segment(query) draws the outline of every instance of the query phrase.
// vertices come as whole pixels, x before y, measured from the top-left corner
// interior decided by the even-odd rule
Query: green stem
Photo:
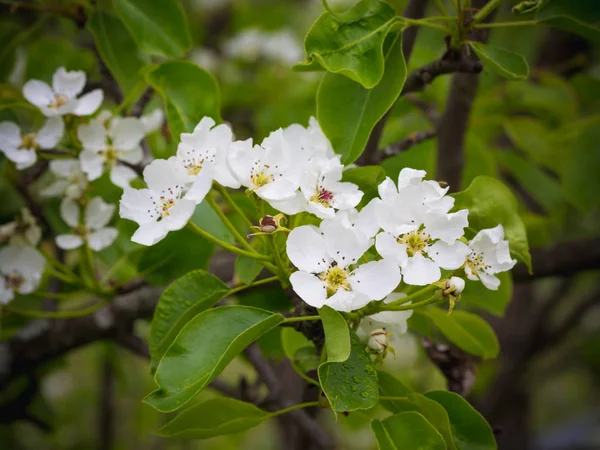
[[[241,249],[223,241],[222,241],[209,233],[203,230],[191,221],[187,223],[187,228],[210,242],[219,246],[233,253],[246,256],[250,258],[262,261],[271,261],[271,257],[258,253],[253,250],[252,252]],[[272,264],[269,266],[276,268]],[[264,266],[270,269],[267,265]]]
[[[286,287],[289,283],[289,279],[288,270],[285,265],[282,259],[276,244],[274,241],[276,235],[267,236],[267,243],[271,252],[274,254],[277,270],[278,268],[278,273],[282,286]]]
[[[242,247],[245,247],[248,251],[257,253],[252,247],[229,220],[225,214],[222,210],[218,205],[213,196],[209,194],[206,198],[207,202],[223,222],[225,225]]]
[[[244,212],[240,207],[233,199],[225,187],[215,182],[213,186],[221,195],[224,199],[240,217],[242,217],[248,226],[252,228],[253,224],[252,221],[248,218]]]
[[[281,323],[285,323],[298,322],[304,321],[321,320],[321,317],[317,315],[312,315],[314,316],[302,316],[285,318]]]
[[[402,305],[393,306],[390,304],[386,304],[382,305],[381,311],[401,311],[412,310],[417,309],[440,301],[444,298],[438,294],[434,294],[434,295],[427,299],[420,302]]]
[[[302,403],[283,409],[273,412],[267,416],[270,418],[278,416],[295,410],[305,408],[317,406],[319,406],[319,402],[317,401],[311,401],[313,402],[308,402]]]
[[[83,248],[83,252],[85,264],[90,277],[91,285],[92,289],[100,293],[101,288],[98,280],[96,276],[96,273],[94,265],[92,252],[87,242],[84,242]]]
[[[258,286],[278,281],[280,277],[276,276],[272,276],[274,277],[271,277],[252,282],[252,283],[244,285],[241,285],[231,289],[228,293],[227,296],[232,295],[239,292],[249,288]]]
[[[448,28],[442,25],[437,24],[428,22],[428,21],[416,19],[410,19],[405,17],[401,17],[399,20],[409,24],[412,25],[416,25],[423,26],[439,30],[445,33],[450,31]]]
[[[312,384],[320,388],[321,388],[321,386],[319,382],[305,374],[297,364],[294,360],[290,359],[290,362],[293,368],[301,378],[303,378],[307,383]]]
[[[430,285],[396,301],[386,304],[380,301],[375,301],[370,303],[364,307],[353,312],[346,314],[348,318],[354,321],[358,321],[363,317],[371,315],[384,310],[395,310],[393,311],[412,309],[414,305],[409,305],[400,309],[395,309],[415,299],[438,289],[440,288],[434,285]]]
[[[108,303],[108,299],[104,299],[87,308],[75,310],[67,310],[50,312],[44,311],[27,310],[16,308],[11,305],[6,305],[5,308],[9,311],[13,313],[28,317],[53,319],[70,318],[83,316],[91,314],[103,308]]]
[[[539,23],[534,20],[528,20],[524,21],[501,22],[493,23],[485,23],[475,24],[473,28],[494,28],[507,27],[530,26],[536,25]]]
[[[491,0],[486,3],[484,7],[479,10],[473,17],[473,24],[479,23],[492,13],[499,5],[503,0]]]
[[[438,9],[443,16],[449,16],[448,12],[444,5],[442,0],[435,0],[435,3]]]

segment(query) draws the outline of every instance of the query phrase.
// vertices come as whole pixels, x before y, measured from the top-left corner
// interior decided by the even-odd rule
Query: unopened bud
[[[388,334],[385,330],[381,329],[377,329],[372,331],[367,344],[370,349],[377,353],[382,353],[386,351],[389,346]]]
[[[448,315],[452,312],[456,303],[460,298],[460,296],[463,291],[465,287],[465,280],[461,278],[457,277],[451,277],[450,279],[440,282],[444,284],[439,286],[442,287],[442,292],[443,296],[447,298],[449,302],[449,308]]]
[[[258,232],[254,233],[248,235],[248,237],[257,235],[268,234],[273,234],[280,231],[291,231],[286,228],[281,226],[281,222],[287,222],[287,218],[281,213],[275,216],[265,215],[259,222],[259,226],[254,226],[251,228],[259,230]]]
[[[267,215],[261,219],[259,223],[260,223],[260,230],[266,233],[272,233],[276,230],[278,225],[273,216]]]
[[[453,292],[455,296],[456,296],[460,295],[463,291],[465,287],[465,280],[461,278],[457,277],[451,277],[448,283],[449,288],[453,289]]]

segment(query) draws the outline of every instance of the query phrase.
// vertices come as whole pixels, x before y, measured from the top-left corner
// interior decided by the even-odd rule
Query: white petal
[[[83,239],[79,236],[71,234],[63,234],[56,237],[56,243],[58,247],[64,250],[70,250],[75,249],[79,247],[83,244]]]
[[[292,264],[302,271],[317,273],[324,272],[329,266],[330,261],[328,256],[324,239],[316,229],[310,226],[300,226],[291,231],[288,237],[286,245],[286,252]]]
[[[370,238],[376,235],[380,229],[380,227],[377,221],[376,216],[375,210],[378,204],[381,200],[375,198],[364,207],[361,210],[356,217],[354,221],[354,226],[359,230],[366,236]]]
[[[365,295],[371,300],[381,300],[393,291],[399,284],[401,280],[400,270],[396,264],[390,261],[384,260],[373,261],[360,265],[352,274],[349,279],[352,289]]]
[[[88,150],[83,150],[79,155],[80,162],[81,166],[81,170],[87,175],[88,180],[92,181],[98,178],[102,175],[105,161],[103,157],[98,153]]]
[[[176,201],[169,211],[170,215],[163,219],[168,230],[173,231],[179,230],[185,226],[193,214],[196,206],[196,202],[185,198],[183,198]]]
[[[64,130],[64,120],[60,117],[49,117],[46,121],[43,127],[38,132],[36,136],[37,142],[42,149],[50,149],[56,146],[63,136]]]
[[[5,151],[12,149],[18,149],[22,142],[20,130],[19,126],[12,122],[4,121],[0,123],[0,150]]]
[[[90,115],[94,113],[100,106],[103,100],[103,91],[100,89],[96,89],[78,98],[73,114],[80,116]]]
[[[338,311],[346,312],[350,312],[366,305],[369,301],[367,297],[358,293],[341,289],[338,289],[334,295],[326,299],[325,304]]]
[[[143,174],[144,180],[150,189],[156,192],[159,192],[168,189],[172,189],[176,186],[182,187],[186,180],[183,174],[178,174],[174,169],[172,162],[162,159],[153,160],[148,166],[145,167]]]
[[[354,232],[352,229],[348,229],[338,224],[338,226],[330,226],[323,230],[325,239],[326,248],[329,255],[340,267],[345,267],[356,262],[366,251],[370,247],[371,243],[367,238]]]
[[[326,288],[325,283],[321,281],[318,277],[305,271],[298,271],[291,274],[290,281],[294,291],[308,304],[316,308],[319,308],[326,304]]]
[[[409,259],[402,271],[404,281],[406,284],[422,286],[430,284],[439,280],[441,276],[441,272],[439,266],[430,259],[423,257],[419,252]]]
[[[84,88],[86,80],[85,72],[81,71],[66,71],[64,67],[60,67],[53,75],[53,89],[56,93],[64,95],[68,99],[76,97]]]
[[[280,178],[261,187],[255,191],[258,196],[268,201],[273,200],[277,200],[277,201],[290,199],[294,197],[298,188],[297,184],[287,179]]]
[[[113,184],[123,189],[130,187],[130,182],[138,176],[136,172],[132,169],[122,164],[118,164],[113,166],[110,172],[110,179]]]
[[[479,278],[486,288],[492,290],[497,290],[500,284],[500,280],[495,276],[481,272],[479,274]]]
[[[107,203],[100,197],[95,197],[90,200],[86,207],[85,216],[85,223],[86,227],[95,230],[105,227],[110,221],[114,213],[116,205]]]
[[[379,196],[382,200],[390,199],[391,198],[398,193],[397,189],[392,180],[387,176],[386,179],[378,186],[378,190]]]
[[[45,197],[54,197],[61,196],[65,191],[69,185],[69,182],[66,180],[58,180],[56,181],[40,191],[40,194]]]
[[[36,106],[40,107],[49,105],[53,101],[54,97],[54,92],[47,83],[37,80],[30,80],[24,85],[23,90],[23,94],[27,101]]]
[[[251,185],[250,174],[254,163],[254,159],[252,143],[252,138],[244,141],[237,141],[232,143],[229,151],[227,154],[227,164],[233,175],[238,181],[242,185],[247,187]]]
[[[468,226],[468,210],[464,209],[455,213],[447,214],[441,213],[436,211],[432,211],[425,214],[424,221],[425,227],[425,231],[435,239],[440,239],[451,245],[456,240],[463,236],[464,232],[464,228]]]
[[[53,160],[49,162],[49,167],[52,172],[58,176],[65,178],[69,177],[80,168],[80,164],[78,159],[73,158],[71,159]]]
[[[119,121],[115,126],[113,126],[110,133],[113,140],[113,144],[116,149],[123,150],[129,150],[139,145],[145,134],[145,129],[142,123],[139,119],[132,117],[127,117]]]
[[[37,159],[37,155],[34,149],[7,149],[4,153],[9,160],[15,163],[18,170],[22,170],[27,168],[31,166],[35,163]]]
[[[398,266],[404,266],[408,260],[407,249],[406,245],[398,243],[396,239],[390,234],[386,232],[382,232],[376,236],[376,251],[385,259],[387,259],[393,262]]]
[[[164,121],[164,116],[163,110],[159,108],[155,108],[151,113],[143,115],[140,119],[144,127],[146,134],[150,134],[158,130],[162,125]]]
[[[12,289],[7,288],[6,283],[4,277],[0,277],[0,305],[6,304],[12,300],[14,299],[14,293]]]
[[[80,217],[80,209],[78,204],[73,200],[69,198],[64,198],[61,203],[60,208],[61,217],[70,227],[74,228],[79,225]]]
[[[440,240],[432,245],[427,251],[428,256],[442,268],[448,270],[455,270],[462,266],[471,250],[467,245],[460,241],[456,241],[451,245],[448,244]]]
[[[197,205],[202,202],[207,194],[210,190],[212,186],[212,177],[206,173],[208,171],[202,170],[196,177],[192,185],[189,189],[184,198],[195,201]]]
[[[426,175],[426,171],[422,170],[418,170],[410,168],[404,168],[399,172],[398,183],[398,190],[410,184],[416,184],[422,181],[422,180]]]
[[[278,201],[274,200],[270,200],[269,203],[276,210],[288,215],[293,215],[307,210],[307,203],[301,192],[297,192],[295,196],[290,199]]]
[[[155,222],[158,216],[154,202],[154,195],[150,189],[143,189],[139,190],[130,188],[125,188],[120,201],[120,217],[134,221],[141,225]]]
[[[132,236],[131,240],[136,243],[147,246],[151,246],[155,244],[165,238],[169,231],[165,226],[163,221],[159,222],[154,222],[146,223],[140,226]]]
[[[125,151],[119,151],[119,160],[127,162],[131,164],[138,164],[142,161],[143,157],[143,151],[142,147],[138,145],[129,150]]]
[[[107,147],[106,136],[106,130],[102,124],[99,121],[93,120],[87,124],[83,124],[78,127],[77,132],[78,137],[82,144],[85,150],[97,152],[106,148]]]
[[[94,232],[89,235],[88,240],[88,244],[91,249],[95,251],[99,251],[109,246],[114,242],[118,235],[117,229],[110,227],[106,228],[103,228]]]

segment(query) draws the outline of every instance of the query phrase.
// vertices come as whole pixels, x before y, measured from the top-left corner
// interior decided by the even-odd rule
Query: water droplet
[[[353,385],[351,387],[351,391],[354,392],[358,391],[357,390],[357,386]]]
[[[356,383],[359,383],[359,378],[356,376],[352,376],[352,381]]]
[[[367,392],[363,392],[360,394],[362,398],[367,398],[369,394]]]

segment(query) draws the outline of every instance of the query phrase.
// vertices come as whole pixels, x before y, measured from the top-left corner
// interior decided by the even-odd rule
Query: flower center
[[[18,148],[23,149],[35,149],[39,148],[39,146],[37,142],[36,137],[34,134],[27,134],[22,137],[22,141],[20,147]]]
[[[430,236],[423,230],[416,230],[409,233],[401,235],[397,238],[397,243],[403,244],[407,246],[407,253],[409,256],[413,256],[418,253],[426,253],[428,247],[431,241]]]
[[[68,103],[68,99],[65,95],[61,94],[56,94],[50,105],[51,108],[57,109],[63,106]]]
[[[466,260],[465,267],[469,269],[473,275],[477,275],[479,272],[483,272],[492,267],[484,262],[483,253],[478,253],[473,251],[467,256]]]
[[[184,162],[184,166],[187,170],[189,176],[195,176],[199,174],[203,168],[204,160],[203,158],[195,158],[193,159],[189,159]]]
[[[101,156],[104,158],[105,162],[108,166],[112,166],[116,164],[119,158],[117,157],[119,156],[117,151],[111,146],[110,146],[100,152]]]
[[[269,170],[270,168],[267,164],[262,167],[258,166],[253,167],[250,176],[251,181],[253,185],[254,190],[258,189],[268,184],[274,180],[273,174],[272,176]]]
[[[6,286],[10,289],[14,291],[16,291],[22,286],[25,281],[24,277],[19,273],[15,271],[12,272],[4,275]]]
[[[311,197],[311,201],[314,202],[319,203],[326,207],[330,207],[333,199],[335,195],[331,192],[322,187],[317,187],[316,194]]]
[[[327,293],[328,297],[334,295],[338,289],[343,289],[347,291],[351,290],[350,284],[348,280],[349,276],[348,271],[340,267],[334,262],[330,268],[325,272],[321,274],[320,279],[326,283]]]
[[[153,201],[155,209],[155,214],[150,210],[147,212],[155,219],[158,215],[157,221],[160,221],[171,215],[170,210],[176,203],[180,198],[182,191],[182,187],[178,185],[173,186],[175,187],[170,187],[161,191],[158,201]]]

